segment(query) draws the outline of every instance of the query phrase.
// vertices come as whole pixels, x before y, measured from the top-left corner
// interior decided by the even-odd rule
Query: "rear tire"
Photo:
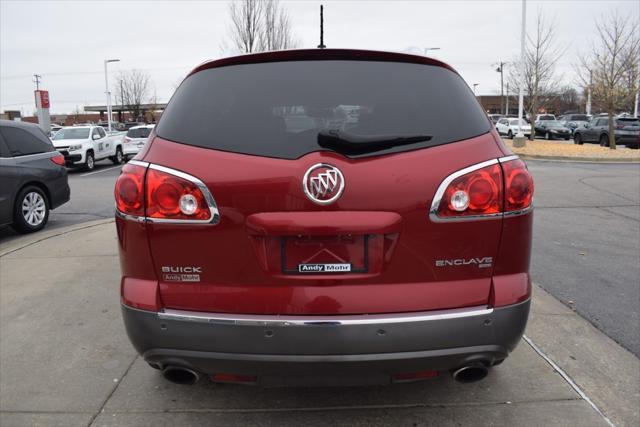
[[[508,137],[509,139],[513,139],[514,137],[513,133],[510,129],[508,132]]]
[[[609,147],[609,141],[608,136],[603,134],[603,135],[600,136],[599,142],[600,146],[605,147]]]
[[[582,138],[580,134],[574,134],[574,143],[580,145],[584,144],[583,143]]]
[[[47,224],[49,213],[49,206],[47,198],[44,192],[38,187],[31,185],[24,188],[19,192],[14,205],[12,228],[21,233],[29,233],[37,231],[43,228]]]
[[[91,171],[95,169],[95,159],[93,151],[87,151],[86,156],[85,165],[85,169]]]
[[[111,159],[113,163],[113,164],[117,165],[122,164],[126,160],[123,154],[122,149],[119,145],[116,149],[116,153]]]

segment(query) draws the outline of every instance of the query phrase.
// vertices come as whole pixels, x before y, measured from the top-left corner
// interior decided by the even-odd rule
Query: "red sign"
[[[49,95],[48,91],[44,90],[37,90],[35,91],[36,99],[36,106],[38,106],[38,103],[40,108],[45,108],[45,109],[50,107]]]

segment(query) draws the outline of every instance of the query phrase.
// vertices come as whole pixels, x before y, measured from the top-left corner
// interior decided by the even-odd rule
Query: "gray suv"
[[[608,116],[600,116],[594,118],[582,127],[577,128],[574,132],[574,141],[576,144],[591,143],[598,143],[602,146],[609,146],[609,120]],[[640,149],[640,123],[638,118],[632,117],[618,117],[614,119],[614,128],[616,144],[625,145],[629,148]]]

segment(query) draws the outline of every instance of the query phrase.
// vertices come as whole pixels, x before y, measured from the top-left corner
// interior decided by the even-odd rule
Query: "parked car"
[[[149,136],[156,125],[144,125],[140,126],[131,127],[126,133],[123,139],[123,152],[126,159],[133,157],[143,148],[147,141]]]
[[[107,135],[107,132],[101,126],[93,125],[87,126],[78,126],[66,127],[57,132],[55,136],[52,138],[53,144],[60,153],[64,155],[66,167],[83,167],[89,170],[93,170],[95,166],[95,162],[105,159],[109,159],[115,164],[121,164],[124,160],[121,135]]]
[[[62,129],[62,126],[55,124],[51,124],[50,127],[50,131],[48,136],[51,137],[55,136],[56,133],[61,129]]]
[[[602,146],[609,147],[609,120],[608,116],[596,116],[589,122],[583,126],[575,130],[573,136],[575,144],[592,143],[598,143]],[[640,148],[640,121],[634,117],[615,117],[614,128],[616,144],[625,145],[629,148],[637,149]]]
[[[535,122],[546,121],[548,121],[553,120],[553,121],[557,120],[556,116],[552,114],[538,114],[536,117]]]
[[[494,124],[494,125],[501,119],[505,117],[504,115],[500,114],[488,114],[488,116],[490,119]]]
[[[143,122],[126,122],[122,124],[121,130],[126,131],[127,131],[133,127],[143,126],[147,124]]]
[[[518,124],[519,120],[516,118],[503,118],[498,121],[496,125],[496,129],[500,135],[505,135],[512,140],[514,136],[518,134]],[[521,129],[524,135],[528,137],[531,133],[531,126],[522,119],[521,124]]]
[[[571,130],[572,135],[576,128],[583,126],[590,121],[588,114],[567,114],[558,118],[558,121],[564,126]]]
[[[122,313],[129,338],[142,357],[171,381],[189,385],[205,375],[215,381],[272,385],[385,383],[421,379],[448,370],[461,382],[483,379],[489,368],[502,362],[519,342],[527,321],[531,289],[529,266],[531,242],[533,182],[524,162],[509,152],[466,83],[449,65],[424,56],[358,50],[316,49],[261,53],[207,62],[194,69],[180,85],[143,150],[123,168],[115,186],[116,222],[122,271],[121,288]],[[287,127],[288,114],[313,116],[306,129]],[[342,105],[353,106],[350,118],[339,111]]]
[[[0,120],[0,226],[10,225],[17,231],[24,233],[38,231],[46,225],[50,211],[67,202],[71,196],[63,156],[55,150],[51,141],[38,126],[30,123],[5,120]]]
[[[556,138],[560,139],[569,140],[571,136],[571,130],[563,125],[557,120],[552,120],[544,119],[539,121],[535,122],[534,127],[536,136],[542,136],[549,140],[556,139]]]

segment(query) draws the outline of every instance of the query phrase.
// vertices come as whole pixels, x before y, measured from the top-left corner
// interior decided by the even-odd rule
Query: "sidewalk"
[[[128,341],[119,313],[119,271],[115,225],[99,221],[56,231],[50,235],[30,236],[0,248],[0,426],[174,425],[451,425],[608,425],[605,416],[617,425],[639,425],[638,403],[640,399],[640,361],[537,286],[527,336],[504,364],[495,368],[483,382],[459,385],[446,375],[425,382],[382,387],[277,389],[213,384],[205,380],[192,387],[170,384],[138,357]],[[599,414],[589,402],[592,401],[605,415]],[[553,368],[555,362],[566,374]]]

